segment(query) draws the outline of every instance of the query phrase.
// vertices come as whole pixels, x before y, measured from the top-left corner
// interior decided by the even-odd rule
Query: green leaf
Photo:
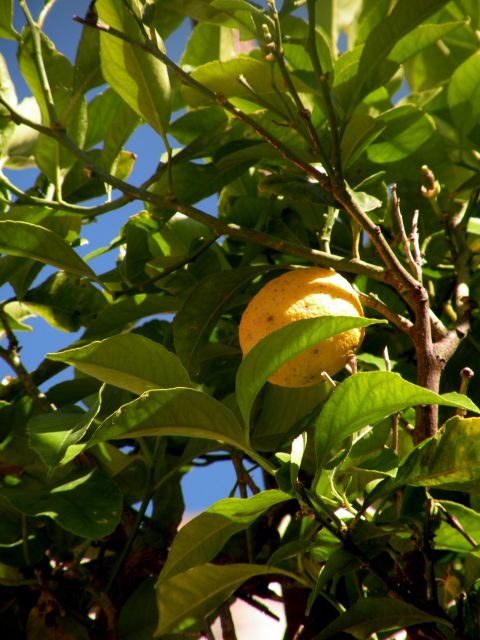
[[[284,89],[283,81],[279,69],[267,62],[240,53],[236,58],[224,61],[213,61],[200,66],[191,73],[191,77],[214,92],[223,94],[228,98],[241,98],[255,103],[255,93],[283,112],[285,108],[285,98],[279,95],[278,87]],[[182,89],[182,94],[189,105],[195,107],[212,103],[213,99],[198,90],[185,85]],[[302,93],[311,93],[312,89],[298,78],[292,77],[296,90]],[[244,78],[253,92],[249,91],[239,80],[240,76]]]
[[[183,68],[194,68],[214,60],[224,60],[235,57],[234,38],[232,29],[218,25],[214,25],[200,21],[193,30],[181,59],[180,63]]]
[[[218,320],[227,307],[232,298],[243,288],[257,277],[274,268],[266,266],[264,267],[248,267],[222,271],[208,275],[197,284],[185,301],[176,316],[173,324],[174,332],[175,350],[188,370],[194,368],[200,356],[200,351],[208,342],[209,337]]]
[[[0,225],[0,251],[9,255],[25,257],[47,264],[51,265],[68,272],[87,277],[98,282],[97,277],[91,269],[59,235],[43,227],[26,222],[7,220],[1,220]]]
[[[260,516],[272,506],[291,499],[290,495],[278,490],[266,490],[248,499],[234,498],[227,498],[217,502],[205,511],[194,518],[181,528],[174,540],[164,567],[158,579],[158,584],[170,578],[195,566],[206,563],[215,558],[232,535],[247,528]]]
[[[100,57],[100,35],[98,30],[87,26],[83,26],[75,57],[74,66],[74,74],[73,87],[74,91],[79,91],[84,94],[89,90],[103,84],[103,77],[101,72]]]
[[[342,143],[341,147],[343,163],[346,168],[354,164],[369,145],[373,143],[384,130],[386,125],[378,119],[373,118],[368,115],[355,113],[346,125],[342,138]]]
[[[469,486],[478,488],[480,481],[480,418],[464,418],[456,416],[446,422],[435,438],[436,447],[430,448],[428,454],[408,477],[408,484],[415,486],[439,486],[456,490],[468,490]],[[471,410],[479,412],[477,408],[467,407]]]
[[[392,630],[424,623],[437,623],[452,626],[447,617],[441,618],[430,614],[400,600],[393,598],[381,598],[369,597],[362,598],[346,611],[342,613],[325,628],[321,633],[316,636],[315,640],[326,640],[333,637],[341,632],[346,632],[361,640],[378,631]]]
[[[353,86],[353,96],[351,100],[351,110],[353,110],[360,100],[378,86],[382,84],[385,78],[381,78],[381,74],[377,73],[380,65],[387,59],[395,44],[431,15],[441,9],[450,0],[399,0],[386,19],[382,20],[368,35],[361,55]]]
[[[93,403],[90,409],[85,413],[75,405],[46,414],[40,414],[30,419],[27,425],[27,432],[31,448],[37,452],[46,464],[53,467],[62,463],[64,464],[70,461],[85,448],[84,444],[75,446],[87,432],[100,410],[100,401]]]
[[[185,388],[154,390],[145,393],[137,399],[123,406],[99,426],[93,437],[92,444],[111,439],[121,439],[127,437],[174,435],[209,439],[224,442],[243,449],[247,446],[247,441],[243,430],[231,411],[222,404],[203,392]]]
[[[295,487],[298,480],[298,476],[303,458],[308,442],[308,436],[307,432],[302,432],[292,442],[290,458],[290,479],[292,487]]]
[[[132,333],[127,333],[107,338],[84,346],[55,353],[46,354],[49,359],[68,363],[83,372],[101,380],[106,383],[128,390],[139,395],[151,389],[178,387],[190,387],[191,383],[188,375],[177,357],[160,344],[140,335]]]
[[[144,580],[128,599],[122,607],[119,614],[118,625],[118,634],[119,640],[152,640],[158,621],[158,612],[155,593],[155,580],[152,576]]]
[[[102,474],[98,469],[76,472],[71,479],[66,479],[61,485],[44,487],[28,486],[28,480],[22,481],[13,488],[2,488],[1,492],[17,510],[26,515],[35,517],[42,516],[48,516],[57,522],[60,526],[74,534],[91,539],[99,539],[111,533],[117,525],[120,519],[122,508],[122,496],[115,482]]]
[[[333,550],[318,577],[315,587],[311,592],[308,599],[307,612],[308,616],[312,606],[316,599],[330,580],[338,578],[346,574],[355,572],[361,567],[361,561],[351,553],[341,548]]]
[[[455,70],[450,80],[448,87],[448,105],[450,109],[454,123],[465,136],[478,124],[480,113],[480,51],[477,51],[460,65]]]
[[[163,294],[138,294],[121,298],[102,310],[95,319],[88,327],[84,335],[84,339],[91,339],[97,337],[104,337],[110,334],[116,334],[130,324],[148,316],[168,313],[169,314],[175,313],[178,307],[178,300],[172,296],[168,296]]]
[[[298,203],[335,205],[336,202],[331,193],[327,191],[317,182],[303,174],[298,173],[291,171],[286,171],[279,174],[270,175],[263,179],[259,187],[260,191],[271,193],[290,199]]]
[[[63,331],[76,332],[83,326],[89,323],[107,303],[105,298],[96,286],[82,278],[61,271],[55,273],[33,290],[28,291],[22,300],[23,307],[30,310],[43,318],[52,326]]]
[[[237,398],[241,413],[248,428],[252,406],[256,397],[268,378],[286,362],[301,352],[330,337],[356,327],[366,327],[383,321],[359,317],[341,316],[322,316],[322,317],[299,320],[283,327],[262,339],[247,355],[243,360],[237,374]]]
[[[347,189],[352,199],[363,211],[367,212],[372,211],[382,206],[382,201],[375,197],[367,193],[353,190],[347,186]]]
[[[2,12],[0,12],[0,38],[10,39],[14,40],[18,38],[19,35],[13,26],[13,0],[3,0],[3,5]]]
[[[273,574],[286,573],[280,569],[263,565],[247,564],[234,564],[221,566],[210,564],[206,564],[192,568],[185,572],[175,575],[169,579],[157,583],[157,597],[159,612],[159,623],[155,635],[159,636],[174,631],[184,623],[202,620],[228,598],[247,580],[255,576],[272,574],[273,581]]]
[[[417,405],[443,405],[467,409],[480,414],[480,410],[465,396],[459,394],[443,396],[404,380],[399,374],[391,372],[374,371],[359,373],[348,378],[338,385],[329,397],[316,420],[316,447],[317,465],[319,470],[323,467],[332,446],[363,427],[377,423],[392,414]]]
[[[87,111],[85,98],[82,92],[73,92],[74,70],[68,58],[57,51],[54,44],[43,32],[41,36],[42,56],[58,120],[58,126],[64,129],[69,138],[79,147],[83,148],[87,126]],[[40,135],[35,146],[35,159],[37,164],[53,183],[60,177],[62,182],[68,170],[72,167],[76,160],[71,151],[47,135]],[[51,123],[44,88],[44,80],[37,66],[35,48],[32,34],[28,33],[21,40],[19,48],[19,62],[20,68],[38,103],[42,114],[42,123],[47,124]]]
[[[435,549],[443,549],[460,553],[467,553],[473,550],[472,543],[454,526],[452,521],[448,522],[442,516],[442,521],[440,527],[435,530],[435,536],[434,543]],[[458,503],[446,500],[440,500],[439,502],[444,508],[450,517],[455,520],[466,533],[478,543],[480,540],[480,514],[473,509]]]
[[[313,422],[314,416],[318,415],[320,409],[331,391],[328,383],[321,382],[316,385],[299,388],[289,388],[271,384],[267,384],[262,392],[262,401],[251,432],[252,445],[257,449],[267,451],[275,451],[283,448],[283,444],[287,444],[297,435],[307,429]]]
[[[467,24],[463,21],[452,22],[425,24],[420,25],[409,33],[396,43],[389,55],[389,59],[401,64],[418,53],[418,52],[435,43],[459,27]]]
[[[169,134],[174,136],[179,142],[185,145],[189,144],[203,134],[209,134],[210,136],[219,131],[223,131],[226,127],[228,123],[228,117],[224,110],[219,106],[211,106],[191,111],[186,113],[171,123],[169,130]],[[205,144],[201,148],[205,148],[207,142],[205,139]]]
[[[379,121],[384,128],[375,141],[370,144],[367,149],[367,155],[370,160],[379,164],[384,164],[398,161],[410,156],[420,148],[435,132],[435,125],[431,116],[412,104],[405,104],[385,112],[379,117]]]
[[[170,117],[170,85],[168,73],[165,65],[152,55],[141,48],[106,33],[100,33],[100,45],[102,72],[106,80],[128,105],[164,138]],[[140,43],[143,43],[143,36],[135,20],[128,11],[122,0],[98,0],[95,6],[100,19],[110,26],[124,33]],[[157,47],[162,48],[163,44],[157,33]]]

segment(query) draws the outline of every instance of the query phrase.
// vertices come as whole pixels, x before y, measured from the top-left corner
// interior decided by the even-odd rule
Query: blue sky
[[[195,470],[187,474],[183,483],[187,510],[192,511],[200,510],[228,494],[235,481],[235,476],[230,463],[218,463],[212,467]],[[58,0],[46,19],[44,30],[62,54],[73,61],[82,26],[73,20],[73,15],[84,16],[90,0]],[[64,333],[52,328],[42,318],[34,318],[28,321],[34,330],[30,333],[17,334],[22,345],[21,358],[27,369],[35,369],[43,359],[46,352],[58,350],[71,344],[81,333]],[[164,148],[160,137],[148,126],[140,126],[125,147],[137,154],[137,161],[129,180],[135,184],[139,184],[149,177],[157,165]],[[107,246],[116,235],[129,216],[142,210],[142,203],[136,202],[118,211],[101,216],[98,222],[82,228],[82,238],[88,239],[88,244],[78,250],[83,257],[98,247]],[[20,100],[31,93],[19,72],[16,59],[16,45],[14,41],[0,40],[0,51],[6,60]],[[166,43],[168,55],[177,61],[181,55],[190,28],[186,20],[182,26]],[[32,186],[37,170],[7,171],[9,179],[22,188]],[[98,274],[112,267],[116,256],[114,251],[93,260],[89,263]],[[43,0],[29,0],[28,6],[35,17],[44,5]],[[8,285],[0,288],[0,299],[5,300],[14,294]],[[15,26],[20,29],[23,24],[23,17],[16,5],[15,10]],[[4,362],[0,359],[0,379],[12,373]],[[211,199],[201,206],[210,213],[215,213],[215,200]],[[46,267],[41,273],[38,282],[44,281],[50,271]],[[54,380],[70,377],[72,373],[67,371]]]

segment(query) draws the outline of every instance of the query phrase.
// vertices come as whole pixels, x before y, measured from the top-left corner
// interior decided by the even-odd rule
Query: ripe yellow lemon
[[[362,306],[356,293],[348,281],[334,270],[312,267],[289,271],[269,282],[254,296],[243,313],[239,328],[239,341],[244,356],[264,337],[276,330],[296,320],[327,315],[350,316],[364,316]],[[268,380],[273,383],[285,387],[308,387],[321,381],[323,370],[332,377],[345,366],[349,357],[356,352],[364,337],[364,328],[354,328],[324,340],[294,357],[277,370]]]

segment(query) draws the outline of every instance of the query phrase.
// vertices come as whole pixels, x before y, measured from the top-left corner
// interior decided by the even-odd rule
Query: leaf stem
[[[35,22],[25,0],[19,0],[19,4],[24,14],[32,35],[32,39],[34,51],[34,59],[47,109],[50,125],[54,126],[58,126],[58,118],[54,101],[42,54],[41,33],[38,25]]]

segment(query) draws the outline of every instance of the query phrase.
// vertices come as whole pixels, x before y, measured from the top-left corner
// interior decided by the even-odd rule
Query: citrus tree
[[[236,638],[230,607],[239,598],[268,615],[272,583],[279,583],[287,620],[286,639],[387,638],[476,639],[480,628],[480,422],[474,371],[479,358],[480,144],[480,8],[477,0],[258,0],[96,0],[81,18],[82,33],[73,62],[42,32],[54,0],[37,15],[25,0],[2,0],[0,37],[17,42],[19,67],[32,95],[19,102],[6,62],[0,57],[0,279],[5,295],[0,307],[1,357],[10,370],[0,389],[0,621],[5,638],[213,638],[212,623],[220,617],[223,638]],[[242,358],[237,328],[248,304],[266,284],[285,274],[314,267],[340,283],[321,305],[263,332]],[[231,460],[238,482],[222,499],[180,528],[184,507],[180,481],[193,467]],[[22,362],[22,336],[33,313],[60,331],[82,333],[60,352],[43,345],[45,359],[30,372]],[[103,250],[116,256],[115,267],[100,274],[78,253],[83,230],[102,216],[111,219],[111,243]],[[166,151],[142,185],[129,177],[136,159],[127,146],[134,131],[144,122]],[[319,378],[267,381],[302,353],[301,367],[317,366]],[[279,312],[277,299],[267,297],[246,321],[249,329]],[[181,60],[175,64],[163,43],[190,24]],[[288,286],[295,303],[305,301],[310,286],[301,278]],[[325,363],[340,344],[342,370],[329,372]],[[137,210],[121,227],[115,213],[134,202]],[[37,169],[28,189],[16,177],[31,166]],[[13,9],[24,20],[21,30],[12,26]],[[356,306],[350,314],[341,299]],[[63,370],[62,382],[50,381]]]

